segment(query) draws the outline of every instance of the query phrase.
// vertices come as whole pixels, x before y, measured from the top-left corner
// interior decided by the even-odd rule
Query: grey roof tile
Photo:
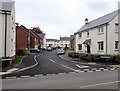
[[[69,41],[70,39],[70,37],[60,37],[60,40],[63,41]]]
[[[118,10],[117,10],[104,16],[90,22],[89,22],[79,29],[76,33],[78,33],[91,28],[105,24],[109,22],[114,18],[116,18],[114,17],[118,15]],[[119,10],[119,12],[120,12],[120,11]]]
[[[5,1],[0,1],[0,5],[2,5],[2,7],[0,7],[0,10],[3,10],[12,11],[13,6],[15,2],[11,0],[3,0]]]

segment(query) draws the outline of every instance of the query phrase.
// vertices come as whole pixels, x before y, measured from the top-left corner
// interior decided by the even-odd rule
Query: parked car
[[[61,48],[57,50],[57,54],[60,55],[65,54],[65,49],[63,48]]]
[[[52,47],[48,47],[47,50],[48,51],[52,51]]]
[[[57,47],[52,47],[53,50],[57,49],[55,48]]]
[[[31,51],[29,52],[39,53],[41,51],[37,48],[27,48],[25,49]]]

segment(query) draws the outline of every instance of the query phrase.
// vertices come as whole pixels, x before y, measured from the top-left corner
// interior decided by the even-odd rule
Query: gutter
[[[107,53],[108,49],[107,47],[108,43],[107,44],[108,37],[107,39],[108,35],[108,33],[107,35],[108,31],[108,27],[107,29],[108,25],[108,23],[106,23],[106,55],[108,52]]]

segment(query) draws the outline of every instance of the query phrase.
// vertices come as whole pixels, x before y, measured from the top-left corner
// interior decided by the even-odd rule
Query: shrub
[[[68,56],[69,56],[73,58],[79,58],[79,53],[73,52],[68,52]]]
[[[16,54],[19,55],[25,55],[25,50],[21,49],[20,49],[18,50],[17,50]]]
[[[80,53],[72,52],[68,52],[68,56],[74,58],[80,58],[80,60],[90,61],[97,62],[113,62],[120,63],[120,55],[106,55],[94,54]],[[109,58],[103,58],[100,56],[111,57]]]
[[[25,51],[25,55],[30,55],[30,52],[29,51]]]

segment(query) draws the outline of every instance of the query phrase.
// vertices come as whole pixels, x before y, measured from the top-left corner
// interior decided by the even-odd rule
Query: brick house
[[[33,27],[31,30],[33,33],[37,35],[40,39],[40,41],[38,41],[40,45],[39,44],[39,49],[42,48],[46,49],[46,37],[42,30],[38,27]]]
[[[18,26],[16,32],[16,48],[17,50],[21,49],[30,48],[40,48],[41,42],[40,43],[41,39],[41,38],[33,32],[26,28],[25,26],[21,25],[22,26]]]

